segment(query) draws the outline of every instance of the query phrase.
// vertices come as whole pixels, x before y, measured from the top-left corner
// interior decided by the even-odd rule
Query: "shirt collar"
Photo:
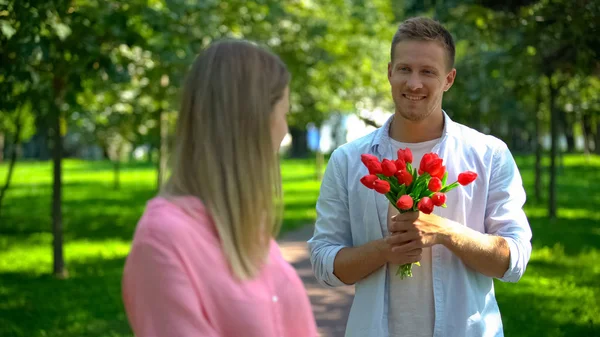
[[[390,143],[389,129],[394,118],[394,115],[391,115],[386,121],[383,126],[376,130],[370,148],[371,152],[380,155],[378,156],[383,156],[384,154],[382,147]],[[456,128],[455,124],[444,110],[442,110],[444,118],[444,128],[442,133],[442,137],[441,141],[443,141],[447,136],[452,134]]]

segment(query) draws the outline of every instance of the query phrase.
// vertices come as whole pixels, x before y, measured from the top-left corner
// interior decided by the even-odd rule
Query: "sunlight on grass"
[[[38,275],[47,274],[49,270],[52,270],[52,239],[51,234],[38,235],[36,240],[28,240],[21,244],[12,245],[9,250],[0,252],[0,271],[11,273],[26,273]],[[77,240],[64,244],[65,262],[67,266],[72,262],[83,264],[90,260],[123,258],[128,254],[130,247],[130,241],[110,240],[95,241],[91,240]]]
[[[534,248],[528,269],[525,275],[518,284],[508,284],[496,281],[496,289],[500,306],[504,319],[506,331],[506,335],[525,336],[592,336],[591,331],[597,330],[600,323],[600,304],[598,300],[600,292],[597,280],[600,279],[600,251],[596,249],[583,252],[574,257],[565,255],[562,244],[556,244],[552,247]],[[531,326],[532,321],[540,323]]]

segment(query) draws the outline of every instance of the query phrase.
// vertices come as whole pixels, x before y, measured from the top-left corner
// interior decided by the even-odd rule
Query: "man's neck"
[[[422,121],[416,122],[408,120],[396,113],[390,126],[389,135],[391,138],[397,141],[407,143],[418,143],[440,138],[442,135],[444,127],[444,116],[441,109],[439,113],[434,113]]]

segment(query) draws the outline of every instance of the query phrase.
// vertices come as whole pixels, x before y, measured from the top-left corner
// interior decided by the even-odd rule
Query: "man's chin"
[[[402,118],[411,122],[421,122],[427,118],[428,114],[422,111],[408,110],[397,110],[397,112]]]

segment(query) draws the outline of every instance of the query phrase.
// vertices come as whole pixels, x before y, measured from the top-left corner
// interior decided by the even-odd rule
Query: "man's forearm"
[[[372,273],[383,266],[387,262],[380,246],[386,244],[381,240],[377,240],[358,247],[347,247],[340,250],[337,254],[334,261],[334,275],[344,283],[348,285],[354,284]]]
[[[448,232],[444,235],[442,243],[445,246],[461,259],[466,265],[480,273],[490,277],[501,278],[509,268],[510,258],[510,249],[507,242],[503,237],[484,234],[461,225],[455,222],[449,221]]]

